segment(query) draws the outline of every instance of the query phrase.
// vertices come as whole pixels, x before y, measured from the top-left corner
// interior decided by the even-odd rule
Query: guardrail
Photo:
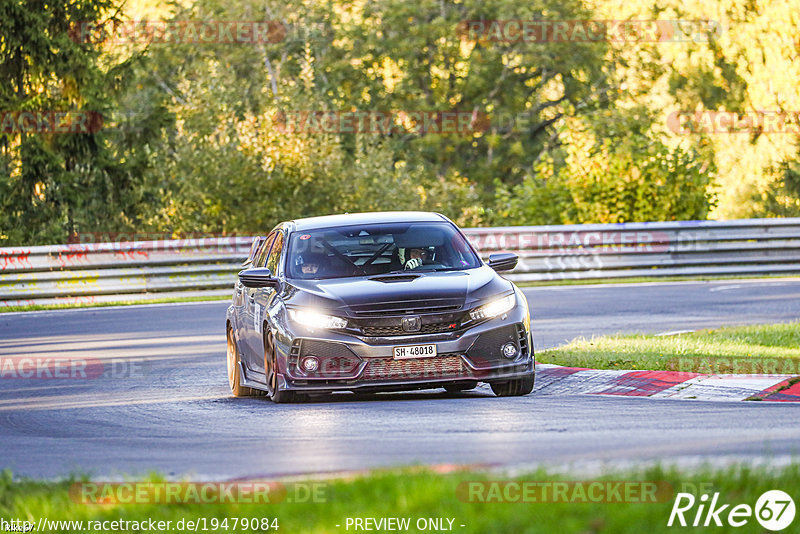
[[[695,221],[585,225],[483,228],[466,229],[465,233],[484,258],[493,252],[510,251],[521,256],[517,268],[506,276],[513,281],[580,280],[639,277],[800,274],[800,218],[724,221]],[[0,248],[0,306],[61,303],[77,303],[223,295],[231,293],[235,275],[249,250],[253,238],[238,237]]]

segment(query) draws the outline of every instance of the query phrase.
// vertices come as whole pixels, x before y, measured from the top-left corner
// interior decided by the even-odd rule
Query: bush
[[[713,165],[701,159],[695,151],[669,147],[660,141],[636,132],[624,137],[596,139],[592,131],[577,129],[565,134],[564,163],[558,166],[552,157],[545,158],[516,186],[498,189],[497,208],[492,222],[496,224],[547,224],[614,223],[638,221],[693,220],[706,218],[714,200],[707,191],[714,178]]]

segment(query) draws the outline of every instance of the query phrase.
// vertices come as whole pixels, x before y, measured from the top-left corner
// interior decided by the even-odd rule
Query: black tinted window
[[[449,223],[394,223],[343,227],[328,229],[293,232],[289,242],[289,277],[310,279],[333,278],[383,274],[396,271],[437,271],[475,268],[481,265],[480,259],[475,255],[459,232]]]
[[[254,259],[260,251],[262,246],[266,239],[264,236],[259,236],[254,239],[249,252],[248,256],[243,265],[247,266],[252,264]]]
[[[266,239],[260,249],[256,255],[253,263],[253,267],[264,267],[268,253],[277,233],[271,233]]]
[[[266,261],[265,267],[269,268],[272,274],[275,275],[277,273],[280,256],[283,249],[283,240],[284,242],[283,234],[279,232],[276,237],[271,249],[268,257]]]

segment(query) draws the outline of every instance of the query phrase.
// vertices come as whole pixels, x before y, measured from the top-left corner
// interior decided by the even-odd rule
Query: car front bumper
[[[518,306],[507,314],[484,322],[464,331],[444,334],[394,336],[390,337],[364,337],[329,331],[311,332],[302,327],[279,339],[278,348],[282,354],[279,378],[281,389],[310,392],[371,389],[386,390],[418,389],[426,386],[468,381],[501,381],[521,377],[535,372],[534,351],[527,308]],[[392,354],[395,346],[436,344],[437,357],[395,359]],[[318,359],[320,367],[314,372],[302,371],[301,362],[310,355]],[[519,353],[511,359],[503,355],[502,349],[505,344],[513,344]]]

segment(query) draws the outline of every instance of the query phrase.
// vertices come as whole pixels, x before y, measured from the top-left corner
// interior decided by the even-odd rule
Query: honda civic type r
[[[519,288],[496,273],[516,267],[518,256],[510,253],[491,254],[485,264],[456,225],[441,214],[422,212],[383,212],[304,218],[279,224],[265,237],[256,238],[238,279],[226,318],[228,379],[234,396],[265,395],[275,402],[293,402],[310,394],[343,391],[395,391],[441,387],[449,391],[469,390],[484,381],[498,397],[530,394],[536,376],[528,305]]]

